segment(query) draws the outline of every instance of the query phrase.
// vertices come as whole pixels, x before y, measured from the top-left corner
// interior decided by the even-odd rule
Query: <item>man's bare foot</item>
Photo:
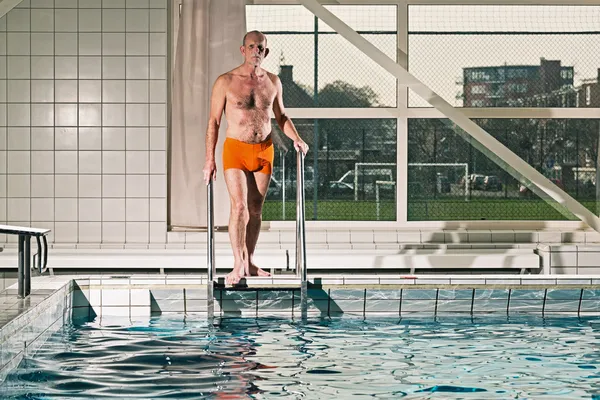
[[[252,262],[249,267],[249,270],[250,276],[254,276],[267,277],[272,275],[269,272],[265,271],[254,264]]]
[[[226,276],[225,280],[227,285],[233,286],[238,284],[242,278],[243,278],[247,275],[244,272],[243,267],[242,269],[236,268],[235,268]]]

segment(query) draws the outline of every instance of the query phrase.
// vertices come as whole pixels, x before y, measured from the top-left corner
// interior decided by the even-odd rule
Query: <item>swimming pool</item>
[[[209,323],[205,317],[171,314],[132,321],[128,318],[69,323],[51,336],[35,355],[25,358],[18,369],[12,371],[0,389],[2,398],[217,398],[374,398],[441,399],[458,398],[473,399],[544,398],[555,399],[600,398],[600,318],[485,317],[464,318],[458,317],[397,319],[348,317],[299,320],[269,318],[247,319],[220,319]]]

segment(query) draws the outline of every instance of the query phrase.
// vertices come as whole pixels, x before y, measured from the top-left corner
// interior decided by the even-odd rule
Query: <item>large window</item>
[[[577,107],[577,95],[586,79],[596,79],[600,62],[600,36],[598,28],[600,21],[600,7],[559,5],[555,6],[485,5],[410,5],[409,9],[409,70],[455,107]],[[470,95],[468,89],[471,82],[484,82],[526,85],[527,90],[507,91],[488,102],[483,103]],[[428,103],[411,92],[409,104],[413,107],[429,107]],[[564,95],[570,96],[573,101],[562,101]]]
[[[383,220],[392,221],[396,219],[396,119],[313,119],[307,120],[297,119],[294,124],[312,149],[305,160],[306,217],[309,220]],[[275,132],[276,154],[274,171],[263,213],[264,220],[295,220],[296,174],[296,156],[290,141],[276,127]]]
[[[436,119],[409,119],[408,220],[544,220],[569,219],[534,194],[529,188],[522,184],[493,162],[491,158],[471,145],[471,139],[449,121]],[[598,147],[600,139],[600,120],[560,119],[479,119],[474,121],[495,137],[499,141],[593,212],[597,212],[596,194]]]
[[[353,107],[395,107],[397,103],[396,78],[374,62],[302,6],[272,6],[255,5],[247,7],[247,30],[260,30],[266,34],[270,53],[264,64],[266,69],[280,76],[284,89],[284,99],[287,107],[328,107],[332,108]],[[396,6],[370,5],[372,6],[328,6],[327,8],[388,56],[396,60],[397,44],[397,17]],[[343,89],[348,94],[343,99],[334,94]]]

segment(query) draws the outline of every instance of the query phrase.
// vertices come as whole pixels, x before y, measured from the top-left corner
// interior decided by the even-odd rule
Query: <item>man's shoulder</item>
[[[277,84],[278,84],[280,80],[278,75],[275,74],[268,71],[265,71],[268,77],[272,83]]]

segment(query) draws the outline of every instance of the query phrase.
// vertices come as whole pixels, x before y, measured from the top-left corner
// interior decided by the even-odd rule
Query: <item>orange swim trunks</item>
[[[270,137],[265,142],[254,144],[244,142],[231,138],[227,137],[224,143],[223,154],[223,170],[234,168],[242,170],[246,172],[259,172],[271,175],[274,158],[274,146]]]

